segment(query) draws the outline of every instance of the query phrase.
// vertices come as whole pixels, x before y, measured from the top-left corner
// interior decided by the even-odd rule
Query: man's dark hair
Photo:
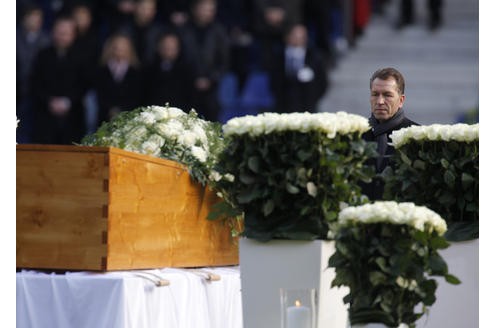
[[[398,89],[399,94],[403,96],[405,89],[405,82],[403,77],[401,73],[397,70],[394,68],[388,67],[386,68],[381,68],[374,72],[370,80],[370,87],[371,89],[372,82],[377,78],[383,80],[385,80],[391,77],[395,79]]]

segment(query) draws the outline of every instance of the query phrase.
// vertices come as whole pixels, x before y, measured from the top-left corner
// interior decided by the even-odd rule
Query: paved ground
[[[355,47],[345,50],[336,68],[329,72],[331,86],[319,104],[319,110],[332,112],[342,110],[368,117],[369,111],[369,77],[379,67],[392,66],[397,68],[404,74],[406,81],[406,102],[404,108],[410,118],[421,124],[431,124],[435,123],[448,124],[456,122],[461,113],[478,106],[478,15],[479,7],[477,0],[444,0],[444,24],[438,31],[430,32],[426,27],[426,0],[417,1],[417,23],[398,31],[392,28],[397,12],[398,0],[391,0],[383,15],[373,15],[363,37],[357,40]]]

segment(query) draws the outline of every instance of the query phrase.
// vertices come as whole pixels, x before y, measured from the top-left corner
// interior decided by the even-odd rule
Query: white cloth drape
[[[25,270],[17,273],[16,300],[16,320],[18,328],[150,328],[158,327],[175,328],[242,328],[242,306],[239,267],[217,267],[194,270],[167,268],[163,269],[126,271],[102,273],[76,272],[61,274],[52,274]],[[158,287],[152,282],[158,277],[168,280],[170,285]],[[221,277],[220,281],[208,281],[204,272],[211,272]]]

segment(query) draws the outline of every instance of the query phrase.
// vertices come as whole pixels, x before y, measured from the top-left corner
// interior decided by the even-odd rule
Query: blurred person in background
[[[70,13],[76,24],[77,35],[74,46],[76,47],[77,51],[89,69],[96,67],[101,50],[99,32],[95,23],[93,10],[89,3],[82,1],[73,4],[70,9]]]
[[[166,25],[173,28],[181,28],[188,22],[190,18],[189,10],[192,0],[176,0],[172,1],[168,0],[157,0],[158,17],[165,22]]]
[[[126,34],[117,33],[110,36],[104,43],[100,64],[97,69],[93,81],[93,86],[96,93],[98,108],[98,126],[105,121],[109,121],[118,114],[123,111],[132,110],[142,104],[142,72],[139,60],[135,51],[131,38]]]
[[[86,131],[82,102],[82,98],[85,91],[83,66],[79,55],[74,47],[76,36],[76,24],[70,16],[61,16],[56,18],[52,31],[52,45],[40,51],[33,65],[31,84],[31,93],[33,101],[34,121],[33,142],[44,144],[69,144],[80,141]]]
[[[191,6],[191,20],[180,30],[180,34],[184,47],[184,53],[192,70],[193,78],[193,85],[191,99],[192,101],[191,106],[205,119],[211,121],[219,121],[220,107],[218,96],[218,85],[220,80],[228,70],[230,65],[229,40],[227,33],[223,25],[216,21],[217,5],[216,0],[195,0]]]
[[[283,48],[284,36],[290,26],[303,21],[302,12],[303,14],[303,0],[254,0],[253,3],[252,29],[259,45],[260,66],[262,70],[267,70],[273,65],[273,54]]]
[[[401,0],[399,8],[399,19],[397,23],[396,28],[400,29],[406,26],[414,24],[416,20],[415,0]],[[435,30],[441,26],[442,22],[442,0],[427,0],[428,22],[428,28],[431,30]]]
[[[308,43],[308,35],[307,28],[302,24],[297,24],[290,28],[285,38],[285,45],[283,51],[279,52],[272,68],[270,71],[270,79],[272,92],[275,98],[277,112],[281,113],[288,112],[316,112],[316,107],[318,102],[326,91],[329,85],[326,67],[323,59],[317,48]]]
[[[333,68],[336,64],[336,50],[332,41],[331,40],[332,29],[333,25],[331,12],[333,7],[336,6],[337,0],[303,0],[304,16],[304,24],[307,28],[310,41],[320,52],[325,62],[327,68]]]
[[[76,24],[77,34],[74,46],[82,61],[84,66],[84,70],[87,87],[87,91],[84,96],[83,101],[87,131],[85,133],[93,133],[97,127],[97,105],[95,92],[91,84],[91,79],[98,65],[98,59],[101,53],[100,30],[94,12],[94,7],[88,1],[76,1],[68,9]]]
[[[135,0],[105,0],[106,22],[106,34],[107,36],[111,35],[115,33],[123,26],[130,23],[133,18],[136,5]]]
[[[242,90],[250,72],[256,67],[256,56],[253,46],[254,42],[251,21],[253,5],[251,0],[223,0],[218,3],[218,21],[226,28],[230,42],[230,71],[235,74],[238,82],[237,87],[239,92]]]
[[[192,78],[189,66],[185,60],[180,39],[176,33],[172,32],[165,32],[158,40],[157,48],[155,57],[151,64],[146,67],[144,75],[145,105],[155,105],[164,106],[167,102],[171,106],[181,108],[187,112],[191,107],[190,103],[192,87]]]
[[[42,29],[44,16],[41,7],[35,4],[28,4],[20,8],[21,12],[20,22],[17,26],[16,37],[16,114],[21,123],[17,131],[17,143],[29,143],[31,140],[33,117],[31,99],[29,96],[29,81],[32,70],[32,64],[37,55],[40,50],[50,45],[50,35]]]
[[[146,65],[150,63],[155,53],[158,38],[163,31],[165,26],[156,19],[157,13],[157,7],[156,0],[137,0],[135,6],[132,20],[120,28],[119,31],[129,34],[133,41],[139,61],[142,65]]]

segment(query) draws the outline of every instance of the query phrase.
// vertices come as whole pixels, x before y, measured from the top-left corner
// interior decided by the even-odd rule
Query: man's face
[[[56,23],[52,32],[53,36],[53,41],[56,47],[61,49],[65,49],[71,46],[75,39],[76,35],[76,31],[75,22],[68,20],[63,20]]]
[[[399,95],[398,88],[395,78],[391,77],[385,80],[377,78],[372,81],[370,98],[371,110],[372,114],[379,122],[383,122],[392,118],[395,114],[403,105],[405,99],[405,95]]]

